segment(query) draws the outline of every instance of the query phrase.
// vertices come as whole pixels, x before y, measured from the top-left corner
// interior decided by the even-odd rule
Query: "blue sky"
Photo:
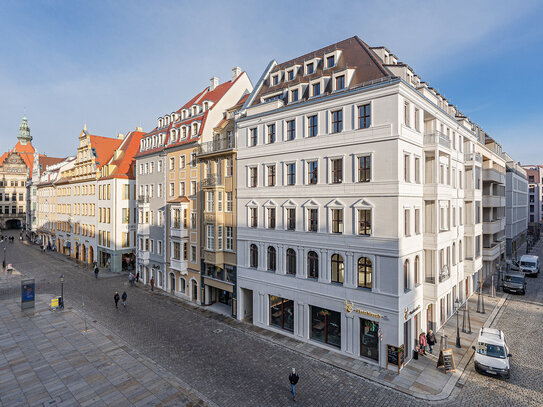
[[[496,139],[513,158],[524,163],[543,163],[543,74],[543,44],[543,1],[458,1],[454,2],[414,1],[278,1],[274,2],[166,1],[9,1],[3,1],[0,20],[0,152],[13,147],[22,115],[26,109],[35,147],[51,156],[66,156],[75,152],[79,133],[85,123],[92,134],[114,137],[117,132],[126,132],[140,125],[147,131],[154,127],[158,116],[175,110],[208,84],[210,76],[218,76],[222,81],[230,79],[232,66],[242,66],[255,84],[270,60],[284,61],[356,34],[371,46],[384,45]]]

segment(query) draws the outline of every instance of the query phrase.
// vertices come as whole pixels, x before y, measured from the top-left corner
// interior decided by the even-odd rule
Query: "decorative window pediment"
[[[258,207],[258,203],[256,201],[253,200],[249,201],[246,205],[246,207]]]
[[[354,203],[352,206],[353,208],[360,209],[372,209],[374,206],[370,202],[363,198]]]
[[[265,202],[263,206],[266,207],[277,207],[277,205],[273,200],[269,200]]]
[[[320,204],[315,201],[312,199],[311,199],[307,201],[302,205],[305,208],[313,208],[320,207]]]
[[[325,205],[328,208],[342,208],[346,206],[343,203],[337,199],[335,199],[329,202],[329,203]]]
[[[298,206],[295,202],[289,199],[290,200],[285,201],[282,205],[282,207],[287,208],[294,208]]]

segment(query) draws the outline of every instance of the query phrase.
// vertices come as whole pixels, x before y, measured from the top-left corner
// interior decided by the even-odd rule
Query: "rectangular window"
[[[410,106],[408,102],[405,102],[404,105],[404,123],[406,126],[410,126]]]
[[[332,233],[336,233],[339,234],[343,233],[343,209],[332,209]]]
[[[170,170],[174,170],[175,168],[175,157],[170,157],[169,161],[170,165],[169,163],[169,168]]]
[[[223,191],[217,191],[217,210],[218,212],[222,212],[223,210]]]
[[[415,129],[418,131],[420,131],[419,120],[419,116],[420,110],[417,108],[415,108],[414,125]],[[453,149],[454,147],[454,140],[453,142]],[[453,141],[455,138],[454,136],[454,138]]]
[[[366,105],[359,106],[358,109],[358,125],[359,129],[363,129],[368,128],[371,126],[371,109],[370,104],[364,104]]]
[[[311,314],[311,318],[310,322],[311,326],[310,337],[313,340],[327,344],[339,348],[341,347],[341,321],[342,317],[340,312],[338,312],[314,306],[310,306]]]
[[[318,124],[317,115],[313,115],[308,117],[308,135],[309,137],[313,137],[317,136],[318,132]]]
[[[287,230],[295,230],[296,220],[296,209],[294,208],[287,208]]]
[[[197,182],[195,181],[191,181],[191,190],[190,192],[192,196],[196,195]]]
[[[404,211],[404,235],[406,236],[410,236],[410,211],[411,210],[407,209],[405,210]]]
[[[130,217],[129,208],[122,208],[122,223],[125,224],[129,223],[130,219]]]
[[[342,183],[342,181],[343,159],[339,158],[341,159],[335,159],[331,160],[332,172],[332,183],[336,184],[338,183]]]
[[[250,170],[250,187],[257,187],[257,167],[251,167]]]
[[[308,64],[307,63],[306,70],[307,75],[312,74],[314,71],[314,64],[312,63]]]
[[[415,171],[414,175],[415,181],[416,183],[420,183],[420,158],[416,157],[415,156],[414,163],[415,166],[414,171]]]
[[[214,251],[215,249],[215,226],[213,225],[207,225],[206,228],[206,233],[207,237],[206,244],[206,249],[209,250]]]
[[[130,199],[130,187],[127,183],[126,185],[123,185],[123,189],[122,198],[123,200],[127,200]]]
[[[197,247],[195,245],[191,245],[191,261],[192,263],[196,263],[197,253]]]
[[[295,185],[296,181],[296,164],[294,163],[288,163],[287,165],[286,163],[287,169],[287,185]]]
[[[180,182],[179,185],[179,196],[185,196],[185,182]]]
[[[269,165],[267,166],[268,178],[268,186],[275,186],[276,176],[275,165]]]
[[[410,182],[410,160],[409,155],[404,155],[404,181],[406,182]]]
[[[173,249],[172,258],[176,260],[180,260],[181,258],[181,246],[179,242],[173,242]]]
[[[335,57],[334,55],[327,57],[327,68],[332,68],[335,64]]]
[[[275,134],[276,136],[275,129],[275,124],[271,124],[266,128],[268,129],[267,138],[267,143],[270,144],[274,143],[275,141]]]
[[[250,146],[256,146],[257,144],[257,128],[254,128],[250,129]]]
[[[292,70],[288,72],[288,80],[290,81],[294,79],[294,71]]]
[[[213,212],[214,210],[214,192],[212,191],[207,191],[206,194],[206,212]]]
[[[295,89],[291,91],[291,102],[295,102],[298,101],[298,89]]]
[[[320,83],[316,83],[312,85],[312,95],[313,97],[321,95],[320,94]]]
[[[217,250],[222,251],[223,249],[223,225],[222,227],[221,225],[217,227]]]
[[[271,295],[269,296],[270,306],[270,326],[274,326],[281,329],[292,332],[294,331],[294,301]]]
[[[420,209],[415,209],[415,234],[420,234]]]
[[[268,218],[268,225],[267,225],[269,229],[275,229],[276,225],[276,208],[267,208]]]
[[[359,209],[358,212],[358,234],[361,235],[366,236],[370,236],[371,234],[371,210],[369,209]]]
[[[310,161],[312,162],[308,162],[308,183],[311,184],[317,184],[318,178],[318,161]]]
[[[228,212],[232,212],[233,203],[232,196],[232,192],[226,192],[226,211]]]
[[[371,156],[361,156],[363,157],[358,157],[358,182],[370,182],[371,174]]]
[[[345,88],[345,76],[343,75],[336,77],[336,90],[341,90]]]
[[[233,174],[233,159],[232,157],[228,157],[226,160],[226,177],[231,177]]]
[[[226,226],[226,250],[231,251],[233,251],[233,227],[229,226]]]
[[[196,167],[197,165],[197,161],[196,152],[192,152],[194,153],[191,153],[191,159],[190,166],[192,167]]]
[[[175,195],[175,187],[174,183],[170,183],[169,186],[170,187],[169,196],[172,197]]]
[[[295,138],[295,120],[290,120],[288,121],[287,122],[287,139],[288,141],[296,139]]]
[[[257,208],[249,208],[250,212],[250,227],[255,228],[258,226]]]
[[[317,232],[318,230],[318,209],[308,209],[308,231],[313,232]]]
[[[343,119],[342,110],[340,110],[332,112],[332,132],[334,133],[338,133],[342,131],[343,129]]]

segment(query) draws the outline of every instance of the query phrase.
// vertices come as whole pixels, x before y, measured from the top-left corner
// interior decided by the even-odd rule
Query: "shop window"
[[[270,325],[292,332],[294,331],[294,302],[291,300],[278,297],[271,295],[269,296],[270,302]]]
[[[376,322],[362,318],[360,320],[360,356],[368,358],[378,362],[379,360],[379,338],[378,336],[379,324]]]
[[[320,342],[340,348],[341,346],[341,313],[325,309],[319,307],[311,306],[311,339]]]

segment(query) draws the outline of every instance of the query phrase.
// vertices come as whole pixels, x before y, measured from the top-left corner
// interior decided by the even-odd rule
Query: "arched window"
[[[250,249],[250,267],[255,268],[259,267],[258,266],[258,249],[256,245],[255,244],[251,244]]]
[[[360,257],[358,260],[358,286],[360,287],[372,289],[372,263],[370,259],[366,257]]]
[[[419,260],[419,256],[417,256],[415,257],[414,266],[414,281],[415,285],[418,285],[420,280],[419,276],[420,270]]]
[[[406,292],[409,288],[409,260],[405,260],[404,265],[404,289]]]
[[[193,137],[197,135],[198,125],[199,124],[195,123],[192,126],[192,133]]]
[[[267,269],[270,271],[275,271],[276,269],[276,249],[272,246],[268,246],[267,253]]]
[[[318,279],[319,268],[318,263],[318,255],[315,251],[310,251],[307,256],[308,268],[308,277],[311,278]]]
[[[182,130],[182,138],[186,138],[187,136],[187,127],[183,127]]]
[[[337,283],[343,283],[344,279],[344,264],[342,256],[338,254],[333,254],[331,258],[331,262],[332,272],[331,281]]]
[[[287,274],[295,275],[296,273],[296,253],[293,249],[289,248],[286,253],[287,259]]]

